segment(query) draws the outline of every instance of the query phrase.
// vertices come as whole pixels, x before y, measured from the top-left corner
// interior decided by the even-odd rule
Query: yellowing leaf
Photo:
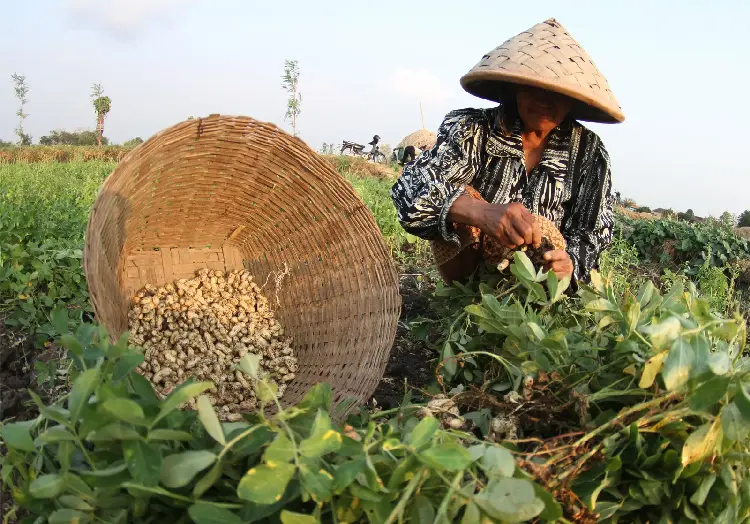
[[[295,473],[296,469],[293,464],[282,463],[274,466],[273,468],[267,465],[261,465],[249,470],[241,480],[237,488],[237,494],[239,498],[260,504],[271,504],[280,501],[288,485]]]
[[[639,382],[639,387],[645,389],[651,387],[657,375],[661,369],[663,362],[669,351],[664,351],[649,359],[646,363]]]
[[[706,457],[714,452],[722,432],[719,417],[712,423],[706,423],[693,432],[685,442],[682,452],[682,463],[683,467],[700,460]]]

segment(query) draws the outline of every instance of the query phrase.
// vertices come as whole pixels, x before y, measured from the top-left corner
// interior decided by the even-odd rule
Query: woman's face
[[[550,91],[528,86],[519,86],[516,91],[516,96],[519,115],[526,130],[549,132],[565,120],[571,109],[573,101],[568,97]]]

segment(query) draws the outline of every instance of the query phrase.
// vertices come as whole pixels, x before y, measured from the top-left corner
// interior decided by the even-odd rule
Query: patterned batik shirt
[[[428,240],[444,240],[458,244],[459,240],[447,218],[448,210],[468,185],[478,190],[486,201],[498,204],[520,202],[532,213],[546,217],[556,225],[566,240],[566,249],[574,265],[574,279],[588,281],[590,270],[597,267],[600,253],[611,243],[614,220],[612,206],[610,160],[602,141],[595,133],[574,120],[567,120],[551,132],[539,163],[527,176],[521,133],[521,121],[517,120],[511,134],[500,133],[499,124],[504,109],[500,106],[492,109],[463,109],[449,113],[439,128],[435,146],[419,155],[416,160],[406,166],[391,192],[400,223],[407,232]]]

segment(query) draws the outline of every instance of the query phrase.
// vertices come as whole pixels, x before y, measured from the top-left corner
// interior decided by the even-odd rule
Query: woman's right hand
[[[538,247],[541,243],[541,232],[531,213],[521,203],[499,204],[494,204],[474,198],[468,195],[463,195],[454,202],[449,211],[447,218],[451,221],[470,225],[478,228],[495,239],[506,248],[514,249],[523,245],[531,245]]]
[[[512,249],[525,245],[532,245],[537,248],[541,243],[541,232],[532,215],[521,203],[498,204],[480,203],[476,226],[486,234],[496,239],[503,246]]]

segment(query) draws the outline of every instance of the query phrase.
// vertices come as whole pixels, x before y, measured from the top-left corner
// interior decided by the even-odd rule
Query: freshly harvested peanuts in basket
[[[278,396],[282,396],[298,369],[298,363],[291,346],[291,339],[284,336],[283,328],[275,318],[268,301],[247,270],[235,270],[226,274],[221,271],[201,269],[195,278],[179,280],[159,288],[148,284],[133,297],[129,317],[130,343],[144,348],[145,358],[138,370],[152,383],[159,394],[166,395],[176,386],[189,378],[212,381],[214,386],[207,395],[222,420],[239,420],[242,413],[254,410],[257,406],[253,384],[236,365],[246,353],[258,355],[261,375],[278,386]]]

